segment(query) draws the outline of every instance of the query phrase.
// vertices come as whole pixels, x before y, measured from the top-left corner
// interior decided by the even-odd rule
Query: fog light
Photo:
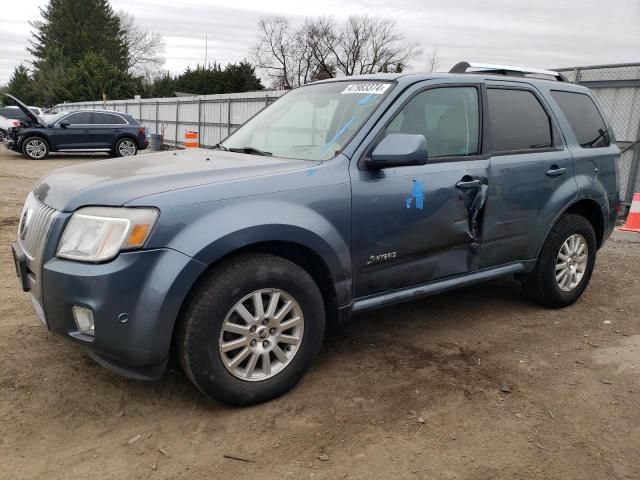
[[[74,319],[79,331],[84,334],[94,336],[94,323],[93,314],[91,310],[87,308],[78,306],[73,306],[72,310],[73,312]]]

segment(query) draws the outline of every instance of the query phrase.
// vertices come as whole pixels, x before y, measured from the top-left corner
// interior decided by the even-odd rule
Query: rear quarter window
[[[127,123],[121,116],[107,113],[97,112],[93,112],[93,119],[92,124],[108,125],[119,125]]]
[[[595,148],[610,146],[610,137],[604,121],[592,99],[587,95],[580,93],[561,91],[552,91],[551,95],[560,108],[567,120],[576,137],[577,141],[582,148]]]

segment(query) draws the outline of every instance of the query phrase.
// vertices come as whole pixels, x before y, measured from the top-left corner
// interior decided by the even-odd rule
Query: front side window
[[[525,150],[546,149],[552,147],[551,121],[548,115],[536,97],[532,92],[524,90],[491,88],[488,91],[488,103],[494,152],[501,152]]]
[[[387,127],[385,133],[423,134],[426,138],[429,158],[476,155],[479,151],[479,117],[478,94],[476,87],[447,87],[430,89],[418,94],[407,103]]]
[[[563,91],[552,91],[551,94],[567,119],[573,131],[580,146],[584,148],[596,148],[609,146],[610,142],[609,134],[603,119],[591,98],[585,94]]]
[[[259,113],[221,143],[222,148],[237,152],[258,153],[286,158],[309,160],[326,160],[335,156],[358,130],[380,103],[392,86],[390,82],[367,81],[347,82],[330,82],[306,86],[293,90]]]
[[[65,118],[70,124],[74,124],[87,125],[91,123],[91,114],[88,112],[80,112],[72,114]]]

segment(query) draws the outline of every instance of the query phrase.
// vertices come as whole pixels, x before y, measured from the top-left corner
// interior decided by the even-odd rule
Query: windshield
[[[378,105],[392,84],[387,82],[350,82],[332,82],[302,87],[288,93],[271,106],[263,110],[251,119],[222,143],[221,148],[233,151],[307,160],[326,160],[333,157],[340,151]]]

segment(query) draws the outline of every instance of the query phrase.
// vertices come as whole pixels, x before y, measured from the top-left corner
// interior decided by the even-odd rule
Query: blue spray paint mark
[[[317,172],[317,168],[311,168],[306,171],[307,176],[311,176],[315,174]]]
[[[346,132],[349,127],[355,120],[355,116],[353,116],[347,122],[347,123],[342,126],[338,132],[334,135],[332,139],[325,143],[321,151],[321,155],[324,155],[330,146],[334,143]]]
[[[372,94],[368,94],[357,101],[357,104],[361,106],[362,105],[364,105],[374,98],[374,95]]]
[[[413,188],[410,196],[405,199],[405,205],[406,209],[410,209],[414,200],[415,200],[415,207],[421,211],[424,207],[424,199],[423,186],[421,182],[413,179]]]

